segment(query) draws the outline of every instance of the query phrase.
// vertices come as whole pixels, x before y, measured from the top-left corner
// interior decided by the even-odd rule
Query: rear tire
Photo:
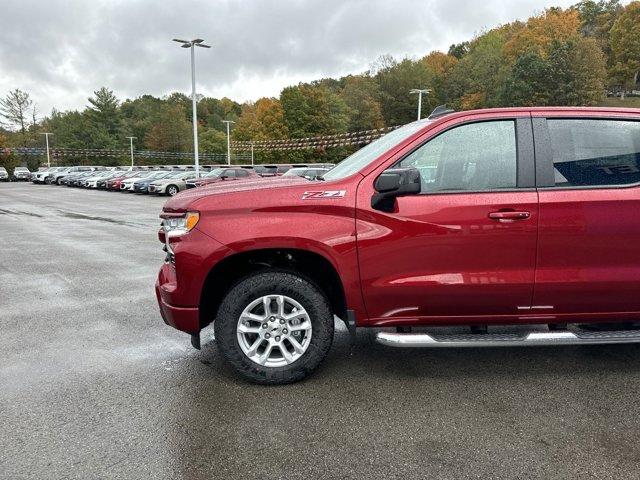
[[[214,326],[217,345],[225,358],[239,374],[251,382],[271,385],[286,384],[302,380],[316,369],[326,356],[331,346],[334,333],[334,321],[329,302],[321,290],[309,281],[293,273],[277,271],[259,273],[246,277],[231,288],[222,301]]]
[[[170,185],[166,187],[166,192],[168,196],[172,196],[176,195],[179,191],[178,187],[174,185]]]

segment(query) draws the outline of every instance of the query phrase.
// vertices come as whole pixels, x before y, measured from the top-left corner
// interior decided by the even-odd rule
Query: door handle
[[[489,213],[488,218],[499,221],[506,221],[525,220],[530,218],[530,212],[526,211],[498,211]]]

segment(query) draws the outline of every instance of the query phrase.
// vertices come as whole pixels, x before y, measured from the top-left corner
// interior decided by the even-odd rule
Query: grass
[[[640,97],[629,97],[622,100],[620,98],[612,97],[607,97],[600,102],[597,106],[608,107],[615,107],[636,108],[640,108]]]

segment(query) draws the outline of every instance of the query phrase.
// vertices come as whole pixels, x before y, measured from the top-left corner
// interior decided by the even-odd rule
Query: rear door
[[[570,116],[559,112],[552,115],[533,117],[538,167],[537,174],[540,202],[539,245],[533,306],[535,311],[550,314],[611,315],[619,317],[626,312],[640,312],[640,118],[615,116],[607,118],[597,117],[598,113]]]
[[[369,175],[361,182],[358,193],[357,225],[358,251],[363,292],[368,314],[374,324],[382,325],[417,318],[427,323],[468,321],[473,317],[486,321],[514,320],[524,310],[528,311],[532,299],[537,237],[538,203],[534,177],[533,143],[530,118],[528,113],[518,118],[506,114],[497,118],[472,116],[452,121],[424,139],[418,140],[389,167],[417,167],[421,173],[422,194],[398,198],[392,212],[379,211],[372,207],[373,184],[381,170]]]

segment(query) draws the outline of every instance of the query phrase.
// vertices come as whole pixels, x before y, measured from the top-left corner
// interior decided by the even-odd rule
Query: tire
[[[45,184],[50,185],[51,185],[52,179],[50,177],[46,177],[44,181]]]
[[[316,369],[326,356],[332,344],[334,332],[334,321],[329,302],[321,290],[308,280],[293,273],[281,271],[270,271],[251,275],[236,283],[225,296],[220,306],[214,326],[217,345],[224,357],[242,377],[254,383],[270,385],[288,384],[302,380]],[[261,333],[239,333],[241,315],[256,301],[258,312],[262,309],[265,316],[264,320],[250,321],[254,329],[259,328]],[[302,308],[291,311],[286,316],[295,316],[304,311],[304,318],[294,327],[295,320],[283,320],[275,310],[285,311],[295,303]],[[265,354],[267,346],[282,337],[281,343],[271,348],[272,366],[258,363],[259,358]],[[263,334],[262,353],[258,348],[251,359],[245,352],[246,347],[259,339]],[[271,312],[267,312],[260,302],[269,296],[274,296],[270,308]],[[290,339],[297,333],[298,337],[293,338],[299,347],[303,346],[305,350],[301,353],[297,351]],[[289,357],[296,358],[287,360],[281,348],[287,349]],[[268,336],[270,331],[275,332],[270,340],[264,340],[264,335]],[[280,310],[279,299],[284,299],[285,309]],[[253,339],[246,343],[241,338],[254,335]],[[294,333],[285,329],[290,326],[298,331]],[[277,316],[276,320],[267,314],[272,312]],[[287,364],[277,365],[278,361]],[[281,337],[277,337],[279,328]],[[301,332],[303,327],[309,330]]]
[[[175,185],[170,185],[166,187],[166,192],[168,196],[172,196],[176,195],[179,191],[178,187]]]

